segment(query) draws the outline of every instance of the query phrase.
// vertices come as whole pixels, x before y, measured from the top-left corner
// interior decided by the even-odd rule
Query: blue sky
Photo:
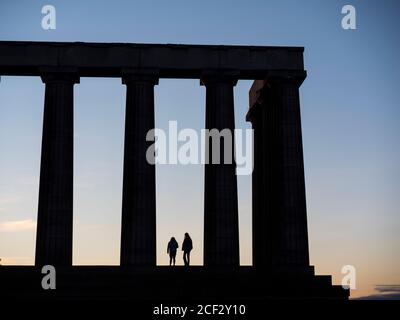
[[[399,51],[400,1],[244,1],[240,2],[226,1],[17,1],[0,2],[0,40],[120,42],[305,46],[304,58],[308,76],[301,88],[301,101],[311,262],[319,274],[333,274],[335,283],[340,283],[342,265],[353,264],[357,271],[358,288],[353,294],[357,296],[373,293],[375,285],[400,284],[400,222],[399,209],[400,173],[398,165],[400,161],[399,127],[400,75]],[[74,264],[118,264],[119,258],[125,89],[119,79],[83,79],[75,87]],[[39,78],[27,77],[1,77],[0,88],[0,255],[4,263],[33,263],[42,124],[44,87]],[[203,188],[203,169],[201,165],[179,166],[157,166],[158,263],[165,264],[168,258],[165,253],[167,240],[174,234],[180,242],[186,230],[193,235],[195,248],[193,259],[196,264],[202,264]],[[199,130],[204,126],[205,92],[197,80],[162,80],[156,88],[156,127],[167,128],[169,120],[177,120],[179,128],[192,128]],[[238,177],[241,250],[241,263],[251,263],[251,177]],[[250,128],[245,121],[251,81],[240,81],[235,89],[235,115],[237,128]],[[41,7],[47,3],[56,7],[57,30],[42,30],[41,25]],[[341,7],[350,3],[356,8],[357,30],[341,29]]]

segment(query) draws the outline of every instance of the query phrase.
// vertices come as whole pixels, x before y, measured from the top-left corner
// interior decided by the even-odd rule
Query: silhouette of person
[[[167,253],[169,254],[170,258],[170,265],[171,267],[172,262],[175,267],[176,259],[177,249],[179,246],[175,238],[173,237],[172,236],[168,244],[167,249]]]
[[[190,262],[190,253],[193,248],[193,245],[192,240],[187,232],[186,234],[185,232],[184,242],[183,240],[182,249],[183,253],[184,251],[183,258],[185,266],[189,266]]]

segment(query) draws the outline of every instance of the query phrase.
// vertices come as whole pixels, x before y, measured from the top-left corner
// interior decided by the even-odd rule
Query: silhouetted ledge
[[[289,70],[304,73],[303,53],[304,47],[250,46],[212,45],[151,44],[119,43],[58,42],[4,41],[0,41],[0,75],[25,75],[40,76],[46,68],[52,68],[74,71],[83,77],[121,77],[124,70],[129,68],[154,69],[158,71],[160,78],[188,78],[199,79],[203,71],[208,69],[217,70],[236,70],[240,79],[264,79],[267,73],[273,70]]]
[[[299,274],[281,273],[258,272],[252,267],[243,267],[227,269],[223,268],[206,268],[198,266],[190,267],[173,267],[161,266],[153,268],[122,268],[118,266],[75,266],[71,268],[57,268],[56,283],[56,290],[43,290],[41,286],[43,275],[39,268],[27,266],[0,266],[1,299],[14,299],[97,300],[109,299],[114,300],[157,301],[167,301],[189,302],[230,300],[239,301],[259,301],[279,299],[324,299],[347,300],[350,292],[339,286],[333,286],[331,282],[331,276],[316,276],[309,273]]]

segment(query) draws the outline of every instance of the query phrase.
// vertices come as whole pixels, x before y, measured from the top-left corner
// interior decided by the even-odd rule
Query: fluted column
[[[221,138],[220,143],[220,163],[216,164],[212,163],[213,154],[212,151],[212,144],[215,143],[209,136],[206,139],[206,147],[208,154],[208,159],[209,163],[205,165],[204,224],[204,266],[239,266],[239,244],[238,211],[236,168],[234,157],[234,130],[235,126],[234,115],[234,101],[233,88],[238,80],[234,74],[224,73],[216,73],[208,72],[203,74],[201,82],[206,88],[206,129],[210,130],[214,129],[221,130],[228,129],[231,133],[232,138],[231,142]],[[231,163],[227,163],[229,159],[225,159],[224,152],[225,146],[230,143]]]
[[[146,151],[153,142],[145,140],[149,130],[154,129],[155,124],[154,113],[154,85],[158,84],[158,78],[155,72],[134,71],[123,75],[123,83],[127,86],[126,103],[125,138],[123,186],[121,243],[121,250],[120,263],[124,266],[156,266],[156,226],[155,165],[148,162],[146,158]]]
[[[73,85],[80,82],[76,73],[68,72],[50,72],[42,75],[42,80],[45,84],[45,96],[40,175],[36,246],[35,265],[42,266],[47,264],[63,266],[72,266],[72,250],[73,240],[72,236],[73,222]]]
[[[253,264],[257,267],[266,267],[279,271],[308,271],[309,261],[306,204],[303,156],[299,93],[299,87],[306,74],[269,76],[266,81],[259,81],[254,84],[250,94],[253,101],[247,118],[252,122],[254,133],[254,160],[253,183]]]

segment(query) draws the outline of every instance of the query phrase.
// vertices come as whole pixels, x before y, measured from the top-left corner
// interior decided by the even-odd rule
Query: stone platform
[[[149,303],[197,303],[206,302],[222,303],[227,301],[254,302],[261,303],[271,300],[347,300],[350,292],[339,286],[332,285],[331,276],[316,276],[311,273],[302,275],[298,274],[258,272],[252,267],[244,267],[228,269],[224,268],[184,267],[124,268],[117,266],[77,266],[70,268],[56,268],[56,290],[44,290],[41,286],[41,281],[44,276],[38,268],[23,266],[0,266],[0,275],[1,290],[0,297],[3,300],[94,300],[99,301],[106,300],[127,301]]]

